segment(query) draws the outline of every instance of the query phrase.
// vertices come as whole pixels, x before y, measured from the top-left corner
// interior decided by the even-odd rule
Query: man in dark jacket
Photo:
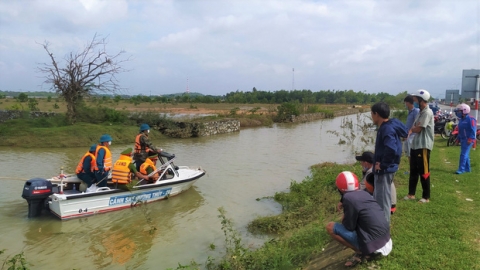
[[[328,223],[326,227],[327,231],[332,238],[342,244],[354,250],[357,253],[344,265],[348,267],[353,266],[361,262],[363,258],[370,259],[379,254],[386,256],[392,251],[392,241],[390,235],[390,227],[384,215],[383,211],[375,200],[368,192],[359,189],[358,179],[356,175],[348,171],[344,171],[339,174],[336,179],[336,184],[338,191],[342,194],[343,210],[344,215],[341,223],[332,222]]]
[[[374,164],[375,186],[373,196],[385,213],[386,220],[390,223],[391,208],[392,202],[392,193],[396,199],[396,190],[392,188],[393,179],[399,165],[402,153],[402,143],[401,138],[406,138],[408,134],[406,127],[402,122],[395,118],[389,119],[390,111],[388,104],[381,102],[377,102],[371,108],[371,114],[373,122],[378,128],[375,144]]]

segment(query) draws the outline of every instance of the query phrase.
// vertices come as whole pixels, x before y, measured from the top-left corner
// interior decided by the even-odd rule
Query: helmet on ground
[[[461,111],[464,114],[469,114],[470,112],[470,106],[464,103],[460,104],[457,107],[457,111]]]
[[[140,127],[140,132],[147,130],[151,129],[150,128],[148,124],[142,124]]]
[[[101,136],[99,141],[100,143],[112,141],[112,139],[110,135],[106,134],[105,134]]]
[[[338,175],[336,179],[336,185],[339,190],[343,192],[358,190],[359,188],[359,182],[357,176],[353,173],[348,171],[344,171],[339,174]]]
[[[90,147],[89,152],[95,152],[97,147],[97,146],[98,145],[94,144]]]
[[[428,91],[423,89],[420,89],[418,90],[414,93],[410,94],[413,96],[419,97],[423,99],[426,103],[430,98],[431,97],[429,92]]]

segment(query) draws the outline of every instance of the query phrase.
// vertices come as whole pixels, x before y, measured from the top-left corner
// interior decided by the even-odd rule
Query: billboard
[[[459,102],[459,95],[460,90],[456,89],[449,89],[451,90],[446,90],[445,97],[445,103],[443,104],[449,105],[452,103],[454,104],[452,105],[457,105]]]
[[[471,69],[469,70],[463,70],[462,79],[462,84],[461,93],[462,97],[465,101],[469,101],[474,99],[475,97],[477,85],[477,77],[480,77],[480,70],[476,69]]]

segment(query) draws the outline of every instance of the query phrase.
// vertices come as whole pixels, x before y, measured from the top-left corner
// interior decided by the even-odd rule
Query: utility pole
[[[478,113],[479,107],[478,109],[479,104],[479,100],[480,82],[480,75],[477,75],[473,76],[465,76],[468,78],[476,78],[476,85],[474,105],[475,107],[475,120],[476,118],[478,122]]]
[[[292,68],[292,91],[295,89],[294,84],[294,68]]]

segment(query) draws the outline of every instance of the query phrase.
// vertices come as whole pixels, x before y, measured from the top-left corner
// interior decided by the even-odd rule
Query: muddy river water
[[[246,226],[254,217],[279,214],[281,209],[277,203],[269,199],[255,200],[281,191],[287,191],[291,180],[300,181],[310,174],[308,166],[323,162],[354,162],[351,146],[338,144],[339,136],[327,131],[338,130],[345,117],[299,124],[280,124],[270,128],[245,129],[237,133],[198,138],[155,140],[152,132],[153,143],[168,152],[177,154],[176,165],[199,165],[207,171],[206,175],[197,181],[190,190],[173,198],[139,207],[73,220],[61,221],[49,213],[34,219],[27,219],[27,202],[20,197],[24,180],[36,177],[46,178],[58,175],[61,166],[68,172],[73,172],[79,160],[88,148],[44,149],[0,148],[0,180],[2,184],[0,191],[0,249],[7,249],[0,259],[23,252],[32,269],[157,269],[176,268],[178,263],[187,264],[193,260],[199,263],[205,263],[208,256],[219,257],[224,250],[224,239],[217,208],[223,207],[241,234],[245,244],[252,247],[258,247],[265,241],[265,237],[251,235],[246,230]],[[114,159],[126,148],[133,145],[118,145],[113,142],[111,148]],[[216,246],[215,250],[210,249],[211,244]]]

